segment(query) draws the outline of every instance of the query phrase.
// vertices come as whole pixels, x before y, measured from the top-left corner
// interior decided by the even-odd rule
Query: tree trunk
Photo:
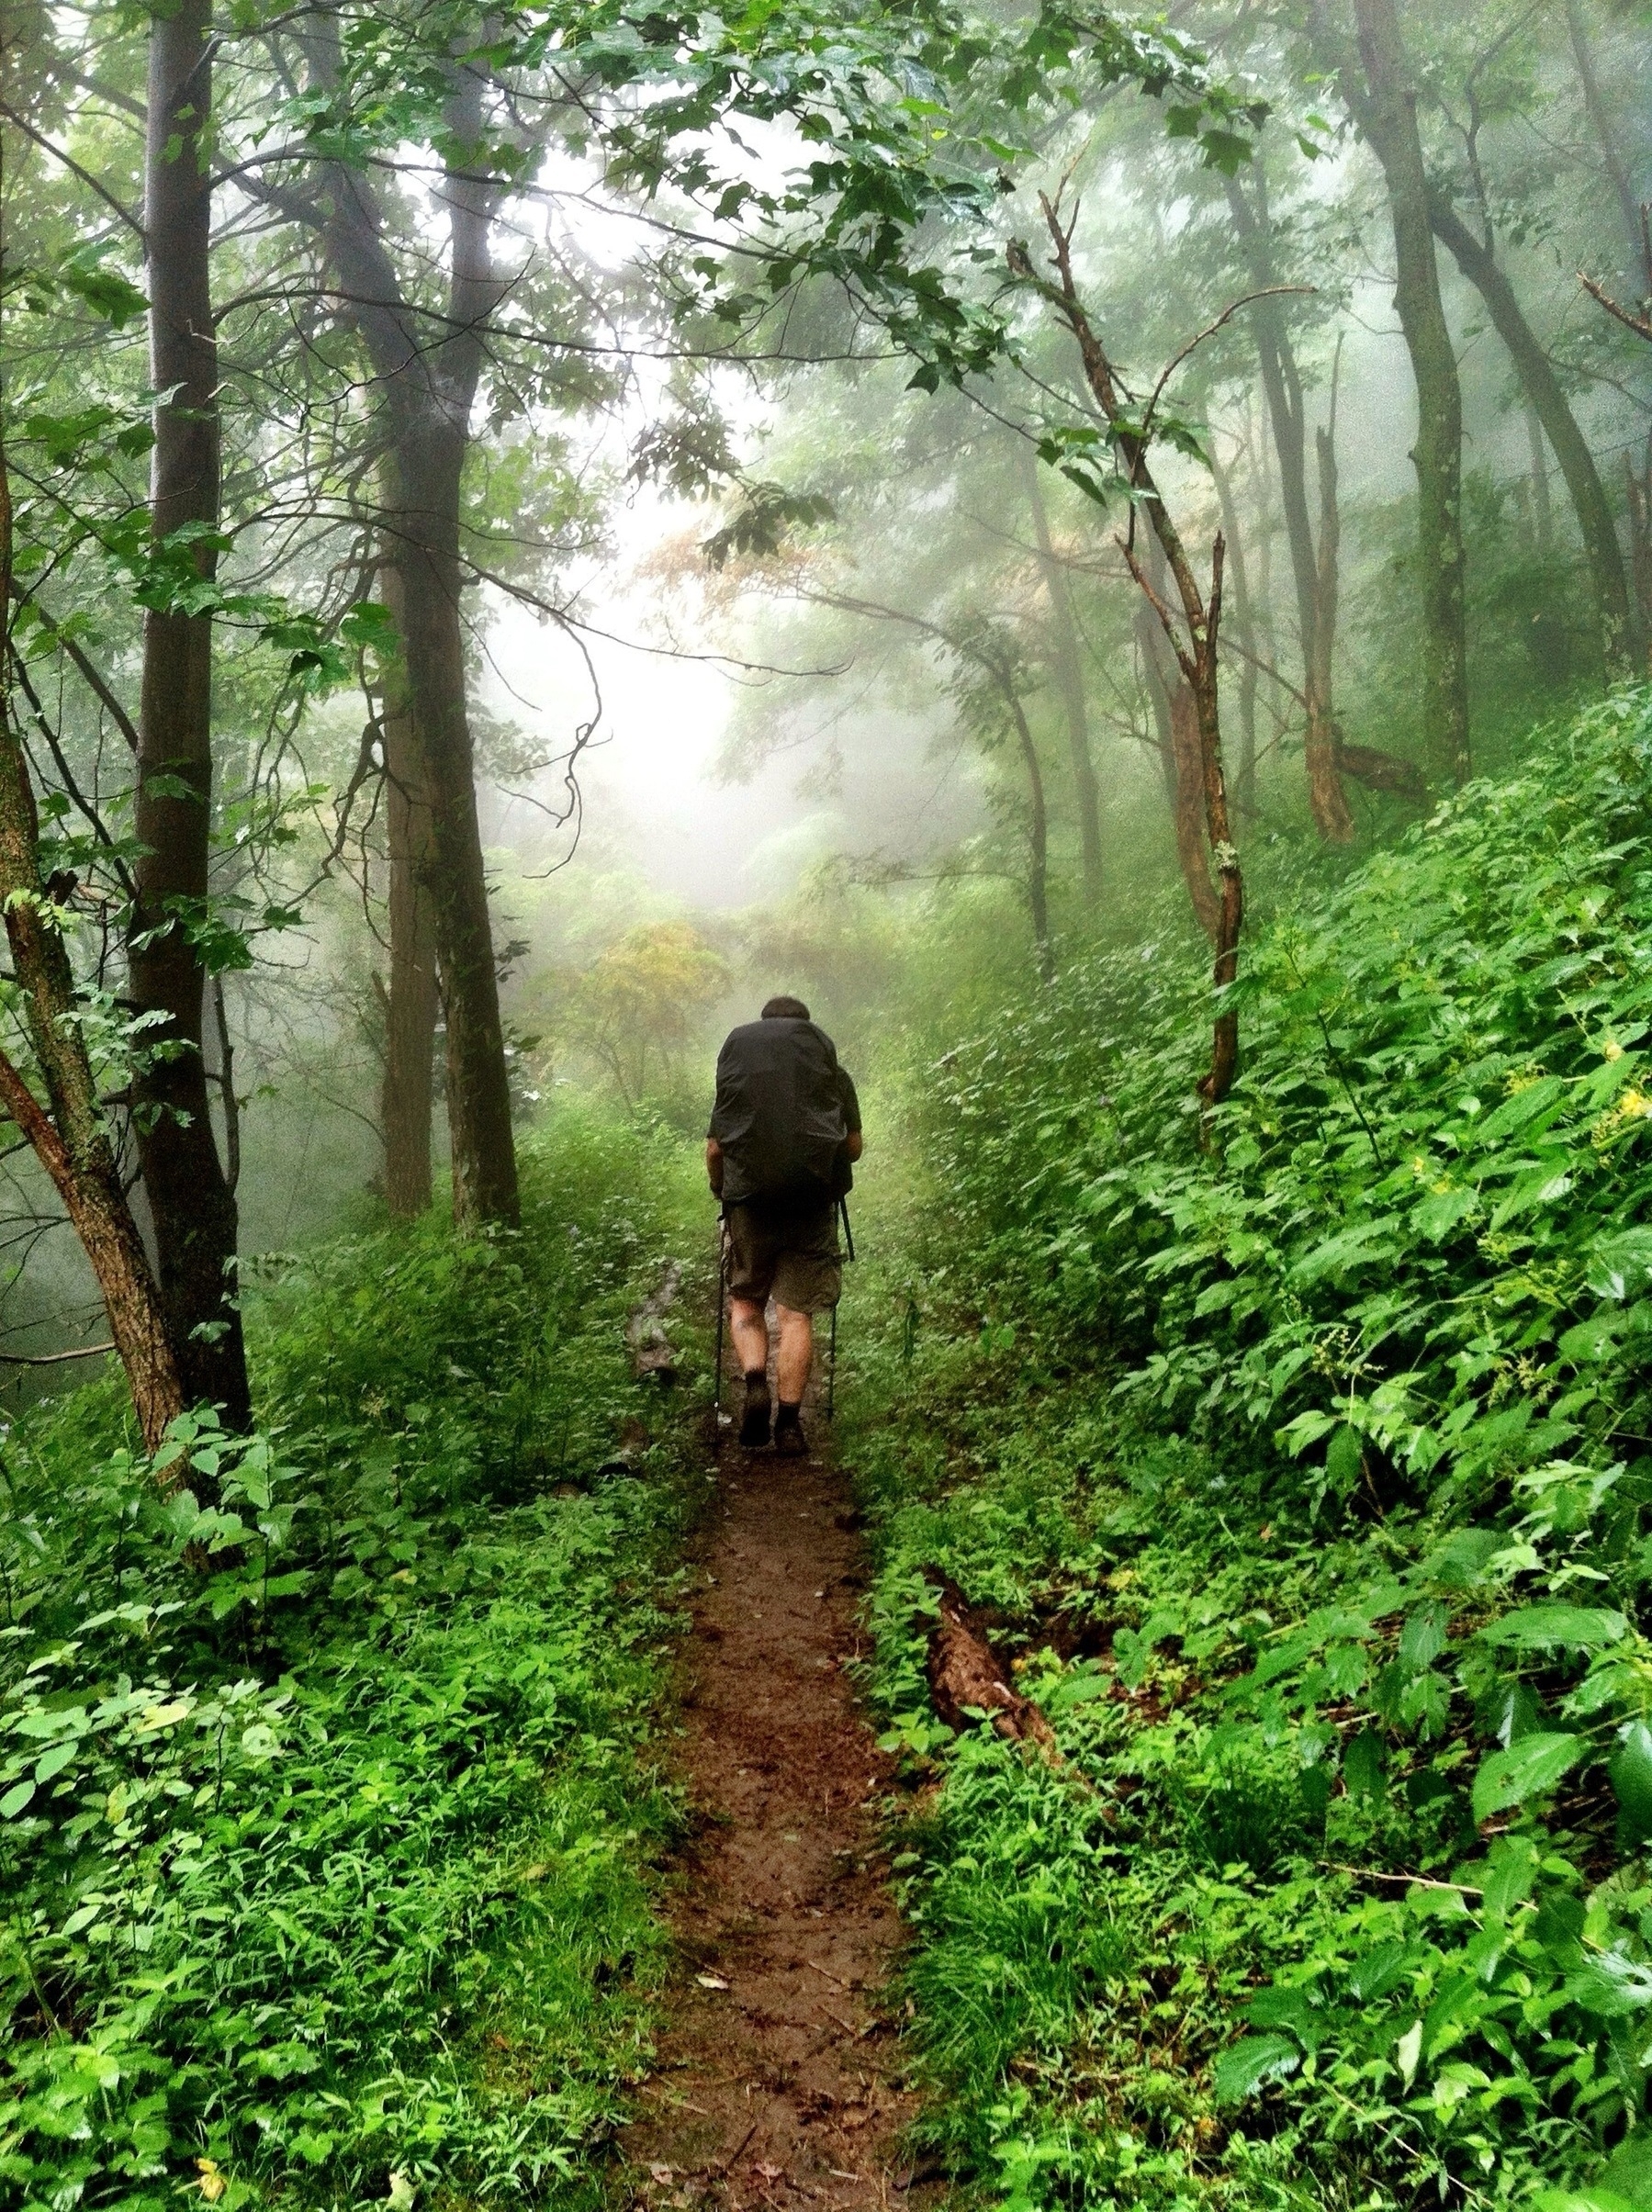
[[[1586,107],[1618,205],[1629,253],[1624,271],[1633,275],[1646,298],[1652,299],[1652,248],[1618,143],[1615,127],[1601,89],[1579,0],[1566,0],[1568,23]]]
[[[1353,843],[1354,825],[1342,779],[1340,735],[1333,713],[1333,661],[1339,603],[1340,516],[1335,452],[1333,387],[1332,425],[1315,430],[1320,504],[1312,651],[1306,679],[1307,718],[1305,754],[1311,810],[1320,836],[1328,842]]]
[[[387,446],[382,533],[395,547],[403,594],[408,728],[431,814],[427,889],[446,1016],[446,1070],[455,1220],[461,1225],[519,1220],[519,1199],[508,1081],[466,705],[459,546],[460,487],[483,354],[479,325],[497,304],[500,287],[490,268],[488,240],[498,185],[455,156],[442,183],[453,248],[446,313],[429,320],[407,300],[382,236],[382,219],[366,176],[337,165],[328,172],[329,209],[320,220],[328,256],[340,279],[338,307],[354,324],[371,360],[383,406]],[[447,118],[457,146],[474,145],[482,135],[479,86],[467,73],[455,85]],[[318,80],[329,82],[338,27],[328,18],[311,37]]]
[[[1646,674],[1652,678],[1652,439],[1648,441],[1643,475],[1637,476],[1633,457],[1627,453],[1623,456],[1630,528],[1633,568],[1643,637],[1648,640]]]
[[[473,747],[466,709],[458,548],[459,483],[466,440],[463,430],[427,423],[399,442],[390,460],[399,501],[387,520],[397,539],[406,616],[409,724],[429,801],[429,899],[446,1014],[446,1093],[451,1140],[454,1218],[458,1225],[518,1221],[519,1197],[496,968],[475,787]]]
[[[1419,560],[1422,587],[1422,669],[1425,744],[1436,775],[1460,782],[1472,772],[1467,698],[1464,556],[1461,528],[1462,403],[1455,350],[1441,298],[1430,207],[1430,193],[1411,88],[1393,0],[1355,0],[1359,53],[1365,75],[1365,92],[1346,74],[1343,93],[1384,173],[1390,209],[1397,259],[1396,304],[1413,368],[1418,405],[1418,432],[1412,455],[1419,484]]]
[[[1043,780],[1036,748],[1022,704],[1009,683],[1005,688],[1028,780],[1029,805],[1029,840],[1028,898],[1039,971],[1043,982],[1053,981],[1054,964],[1048,910],[1048,819]]]
[[[1103,895],[1103,851],[1098,790],[1091,750],[1082,653],[1066,573],[1054,552],[1038,472],[1039,463],[1030,447],[1022,447],[1040,570],[1051,617],[1051,661],[1066,722],[1081,840],[1083,895],[1087,909],[1098,908]]]
[[[1214,945],[1219,936],[1221,923],[1220,903],[1210,879],[1202,816],[1204,790],[1200,756],[1200,735],[1197,709],[1191,688],[1179,676],[1169,695],[1169,719],[1175,786],[1174,817],[1178,861],[1197,924]]]
[[[1217,462],[1212,444],[1209,458],[1231,563],[1234,586],[1234,627],[1242,656],[1239,676],[1239,695],[1241,724],[1241,762],[1238,779],[1242,810],[1253,806],[1256,745],[1256,701],[1259,672],[1260,643],[1253,616],[1247,563],[1229,472]]]
[[[147,1449],[155,1454],[185,1398],[160,1295],[119,1175],[117,1155],[99,1107],[67,947],[39,871],[39,825],[27,762],[11,714],[12,532],[8,471],[0,447],[0,904],[24,1021],[47,1091],[50,1110],[43,1107],[9,1056],[0,1051],[0,1111],[19,1128],[56,1188],[97,1281],[117,1353],[122,1363]]]
[[[1141,589],[1152,603],[1195,702],[1207,837],[1220,886],[1212,980],[1219,992],[1236,981],[1243,913],[1242,870],[1230,825],[1220,733],[1218,648],[1221,615],[1225,546],[1219,530],[1213,543],[1209,592],[1202,592],[1185,544],[1151,471],[1148,444],[1121,393],[1116,371],[1078,296],[1072,265],[1071,236],[1047,195],[1040,197],[1060,283],[1052,284],[1035,274],[1026,245],[1013,241],[1006,253],[1011,273],[1056,307],[1076,340],[1086,385],[1113,433],[1131,495],[1131,535],[1119,540],[1120,549]],[[1208,1108],[1225,1100],[1237,1070],[1237,1012],[1220,998],[1213,1022],[1211,1063],[1197,1087]],[[1136,516],[1144,518],[1160,547],[1174,586],[1186,637],[1178,633],[1171,608],[1153,589],[1132,547]]]
[[[434,922],[431,892],[433,826],[420,750],[413,741],[404,648],[387,671],[382,714],[382,743],[386,769],[390,973],[387,1002],[387,1046],[382,1094],[386,1201],[392,1217],[411,1219],[432,1204],[433,1064],[439,1001]],[[406,637],[405,593],[393,552],[388,554],[380,586],[402,639]]]
[[[1331,682],[1334,633],[1322,647],[1319,634],[1320,609],[1326,581],[1323,540],[1316,553],[1308,491],[1305,410],[1300,378],[1280,299],[1256,299],[1251,309],[1279,469],[1282,505],[1296,593],[1301,646],[1306,729],[1304,751],[1310,810],[1320,837],[1332,842],[1350,842],[1354,826],[1339,775]],[[1237,179],[1230,180],[1226,189],[1252,283],[1259,288],[1276,283],[1264,177],[1258,171],[1254,205]],[[1321,513],[1323,518],[1326,484],[1321,458]],[[1334,516],[1334,472],[1331,490]]]
[[[1558,462],[1576,515],[1590,569],[1597,612],[1598,647],[1607,678],[1625,676],[1638,656],[1639,641],[1615,522],[1592,456],[1545,350],[1529,325],[1512,286],[1490,247],[1478,241],[1439,193],[1432,193],[1428,208],[1434,234],[1452,253],[1461,272],[1477,288],[1510,355],[1525,395]]]
[[[134,912],[129,944],[129,993],[139,1011],[162,1017],[141,1039],[149,1058],[134,1082],[134,1126],[155,1239],[160,1286],[176,1364],[189,1402],[218,1403],[231,1428],[250,1423],[251,1401],[234,1269],[238,1218],[213,1135],[202,1035],[205,968],[191,934],[208,916],[212,785],[210,614],[147,612],[140,703]],[[152,534],[159,540],[191,523],[217,531],[220,518],[217,354],[209,286],[211,0],[180,0],[174,11],[151,19],[145,196],[155,444],[152,462]],[[217,554],[208,543],[196,549],[197,569],[210,578]]]
[[[1527,429],[1530,457],[1535,550],[1541,559],[1547,561],[1551,555],[1553,544],[1552,510],[1548,475],[1547,451],[1539,417],[1528,399],[1524,411]]]

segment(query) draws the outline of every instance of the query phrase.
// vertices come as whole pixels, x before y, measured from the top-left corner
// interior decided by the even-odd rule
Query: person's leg
[[[813,1321],[810,1313],[776,1303],[779,1323],[779,1349],[777,1362],[778,1400],[773,1440],[777,1451],[784,1456],[804,1456],[808,1449],[800,1417],[802,1400],[808,1385],[813,1361]]]
[[[778,1304],[779,1344],[777,1362],[777,1395],[782,1409],[800,1406],[807,1387],[813,1364],[813,1316]]]
[[[771,1416],[768,1377],[769,1336],[764,1303],[733,1296],[729,1301],[730,1332],[745,1375],[746,1396],[738,1442],[747,1448],[757,1448],[770,1443]]]
[[[769,1336],[763,1303],[732,1296],[729,1304],[730,1333],[744,1373],[748,1376],[759,1373],[766,1378],[769,1353]]]

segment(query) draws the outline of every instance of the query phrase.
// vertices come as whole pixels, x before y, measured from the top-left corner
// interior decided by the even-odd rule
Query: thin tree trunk
[[[1301,646],[1305,720],[1304,757],[1311,814],[1320,837],[1332,842],[1348,842],[1354,837],[1354,824],[1339,772],[1330,682],[1332,655],[1321,647],[1318,634],[1323,583],[1322,550],[1316,552],[1308,490],[1305,409],[1299,374],[1280,299],[1255,299],[1251,309],[1279,469],[1281,496],[1297,601]],[[1252,281],[1259,289],[1276,283],[1264,178],[1258,170],[1253,199],[1234,178],[1226,190]]]
[[[169,1422],[184,1409],[185,1398],[163,1304],[119,1173],[117,1154],[98,1104],[69,953],[39,870],[39,825],[27,762],[11,713],[12,531],[8,473],[0,447],[0,904],[26,1027],[48,1095],[43,1106],[11,1058],[0,1051],[0,1109],[26,1138],[58,1192],[94,1272],[147,1449],[158,1453]],[[176,1482],[163,1468],[157,1477],[164,1488]]]
[[[134,912],[129,944],[129,993],[139,1011],[162,1017],[142,1035],[148,1057],[134,1084],[136,1140],[155,1237],[160,1286],[177,1368],[189,1401],[217,1403],[232,1428],[250,1423],[251,1402],[235,1274],[237,1216],[213,1135],[203,1043],[204,967],[192,934],[207,916],[212,797],[211,615],[147,612],[140,703]],[[217,354],[209,287],[211,0],[181,0],[174,11],[151,19],[145,198],[155,442],[152,465],[152,534],[162,540],[188,524],[217,531],[220,517]],[[195,550],[198,573],[212,576],[217,556],[208,541]]]
[[[434,920],[430,886],[433,827],[421,753],[413,740],[405,664],[399,653],[387,671],[382,713],[382,745],[386,768],[390,973],[387,1002],[387,1042],[381,1116],[385,1158],[385,1189],[388,1210],[397,1218],[413,1218],[432,1205],[433,1061],[439,1005]],[[406,636],[405,593],[393,553],[388,553],[381,587],[402,639]]]
[[[1197,924],[1214,946],[1221,927],[1220,902],[1210,878],[1203,821],[1204,784],[1200,755],[1200,735],[1197,709],[1191,688],[1179,676],[1170,692],[1168,715],[1175,787],[1174,819],[1178,861]]]
[[[1025,445],[1022,450],[1040,570],[1051,617],[1051,661],[1066,723],[1081,840],[1083,895],[1087,909],[1099,907],[1104,892],[1104,862],[1098,789],[1091,749],[1082,654],[1067,575],[1054,552],[1034,452]]]
[[[1048,909],[1048,820],[1042,774],[1032,735],[1022,703],[1010,684],[1006,690],[1028,782],[1029,802],[1029,836],[1028,899],[1040,976],[1044,982],[1051,982],[1055,973]]]
[[[1540,558],[1545,561],[1551,556],[1553,544],[1552,506],[1548,476],[1547,451],[1539,417],[1528,400],[1524,411],[1529,444],[1535,548]]]
[[[1231,564],[1234,586],[1234,625],[1242,657],[1239,676],[1239,696],[1241,724],[1241,763],[1237,780],[1242,807],[1253,806],[1256,742],[1256,702],[1259,673],[1260,642],[1253,616],[1246,557],[1229,473],[1216,459],[1212,446],[1209,457]]]
[[[1472,772],[1467,698],[1464,552],[1461,527],[1462,402],[1455,350],[1441,296],[1431,216],[1430,191],[1417,122],[1416,103],[1392,0],[1355,0],[1359,55],[1365,73],[1365,90],[1344,74],[1343,92],[1385,174],[1396,250],[1396,305],[1411,361],[1418,401],[1418,432],[1412,454],[1419,487],[1418,547],[1422,590],[1422,678],[1425,744],[1436,775],[1461,782]]]
[[[1007,249],[1010,271],[1055,306],[1076,339],[1087,387],[1112,430],[1132,498],[1132,516],[1144,515],[1161,548],[1175,587],[1186,639],[1178,634],[1170,607],[1153,591],[1127,536],[1120,548],[1141,588],[1152,600],[1195,701],[1208,841],[1218,873],[1219,909],[1211,980],[1219,992],[1236,981],[1243,911],[1242,873],[1229,819],[1219,720],[1218,644],[1222,605],[1224,541],[1219,531],[1213,543],[1209,594],[1201,591],[1182,537],[1152,475],[1148,445],[1120,392],[1117,374],[1077,294],[1071,259],[1071,237],[1046,195],[1040,195],[1059,280],[1055,285],[1036,275],[1026,247],[1016,241]],[[1213,1023],[1211,1064],[1198,1087],[1208,1107],[1218,1106],[1228,1095],[1237,1068],[1237,1010],[1220,999]]]
[[[1633,458],[1625,452],[1624,465],[1631,538],[1633,568],[1643,636],[1647,639],[1647,674],[1652,677],[1652,439],[1648,440],[1643,474],[1637,477]]]
[[[1308,701],[1307,764],[1310,803],[1319,832],[1328,842],[1352,843],[1356,832],[1343,781],[1340,732],[1333,710],[1333,660],[1339,609],[1340,516],[1335,444],[1335,403],[1333,386],[1331,424],[1317,428],[1315,437],[1320,500],[1313,653],[1305,687]]]
[[[1477,288],[1509,353],[1528,401],[1538,419],[1566,481],[1589,563],[1597,614],[1597,643],[1603,668],[1609,678],[1627,673],[1640,647],[1615,522],[1591,454],[1545,350],[1531,329],[1507,275],[1499,265],[1491,247],[1478,241],[1439,193],[1432,193],[1428,204],[1433,233],[1451,253],[1463,274]]]
[[[388,520],[398,536],[406,614],[409,722],[429,802],[429,897],[446,1015],[446,1096],[451,1137],[454,1217],[460,1226],[518,1220],[519,1204],[508,1082],[466,697],[457,517],[465,432],[428,423],[399,444],[390,461],[400,500]]]
[[[1613,121],[1601,92],[1579,0],[1566,0],[1568,24],[1586,106],[1617,201],[1628,247],[1625,271],[1634,275],[1646,298],[1652,299],[1652,246],[1618,143]]]

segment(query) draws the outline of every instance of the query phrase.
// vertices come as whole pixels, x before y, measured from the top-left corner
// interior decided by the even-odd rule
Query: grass
[[[631,1377],[622,1324],[680,1239],[688,1186],[670,1139],[569,1110],[525,1147],[526,1215],[523,1235],[455,1244],[439,1221],[354,1237],[280,1266],[252,1301],[262,1426],[250,1445],[200,1429],[193,1456],[222,1492],[214,1514],[153,1502],[109,1391],[82,1392],[6,1435],[6,1626],[0,1636],[0,1959],[7,2021],[0,2116],[0,2203],[161,2211],[186,2190],[217,2206],[569,2202],[590,2198],[625,2081],[644,2063],[663,1957],[650,1866],[679,1818],[649,1740],[672,1638],[675,1556],[691,1495],[675,1432]],[[221,1574],[195,1575],[181,1554],[202,1537],[236,1554]],[[621,1424],[647,1416],[656,1440],[615,1464]]]
[[[845,1449],[857,1467],[876,1554],[872,1690],[912,1789],[900,1863],[918,1945],[907,1973],[932,2142],[966,2184],[1013,2207],[1539,2206],[1539,2212],[1614,2212],[1652,2204],[1645,2118],[1652,1988],[1652,1646],[1640,1626],[1652,1565],[1644,1401],[1647,928],[1652,926],[1652,724],[1633,694],[1547,737],[1518,778],[1467,792],[1422,831],[1262,932],[1247,954],[1244,1077],[1203,1147],[1188,1099],[1205,1030],[1201,984],[1170,960],[1103,955],[988,1022],[938,1066],[938,1039],[914,1052],[895,1169],[866,1226],[846,1330]],[[978,1726],[954,1737],[933,1718],[922,1666],[935,1599],[924,1569],[941,1569],[983,1610],[1059,1737],[1055,1768]]]

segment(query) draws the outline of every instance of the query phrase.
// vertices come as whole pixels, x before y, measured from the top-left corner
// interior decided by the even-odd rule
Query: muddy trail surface
[[[657,2043],[657,2061],[621,2144],[639,2180],[638,2204],[801,2212],[811,2203],[846,2212],[923,2203],[934,2193],[903,2163],[900,2137],[916,2105],[902,2083],[896,2027],[885,1984],[903,1938],[878,1836],[878,1801],[892,1773],[858,1707],[846,1667],[863,1648],[855,1616],[862,1587],[862,1559],[848,1483],[829,1459],[785,1460],[728,1447],[697,1553],[703,1571],[681,1681],[681,1767],[695,1811],[693,1837],[676,1862],[680,1882],[672,1914],[682,1966]]]

